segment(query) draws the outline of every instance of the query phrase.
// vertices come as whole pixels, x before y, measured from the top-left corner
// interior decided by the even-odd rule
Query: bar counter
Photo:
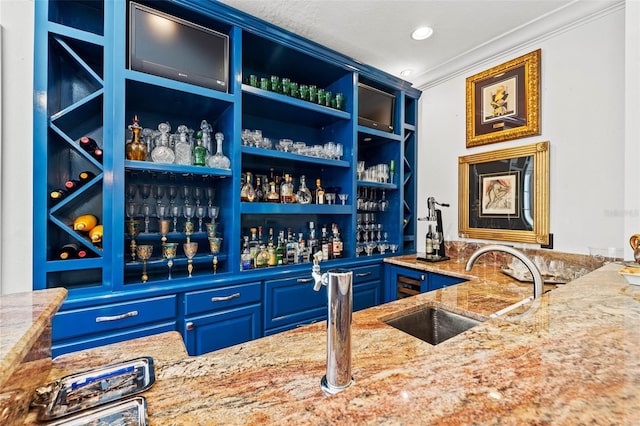
[[[640,286],[629,285],[618,272],[623,265],[612,263],[547,293],[527,306],[527,310],[488,320],[490,314],[532,295],[532,285],[516,282],[492,265],[476,265],[467,273],[462,263],[444,262],[430,264],[416,261],[413,255],[385,260],[393,264],[462,277],[468,282],[356,312],[353,316],[352,341],[352,373],[356,383],[335,396],[324,396],[319,386],[326,367],[326,324],[322,322],[195,357],[188,357],[178,333],[172,332],[56,357],[48,380],[118,360],[147,355],[155,357],[156,383],[145,393],[150,425],[340,424],[413,425],[419,424],[546,425],[606,424],[635,425],[640,416]],[[426,305],[439,306],[487,321],[434,347],[380,321]],[[25,424],[35,424],[35,412],[30,412]]]

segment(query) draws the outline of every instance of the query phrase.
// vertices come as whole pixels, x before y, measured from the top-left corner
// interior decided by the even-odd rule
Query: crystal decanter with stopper
[[[211,136],[212,132],[212,127],[206,120],[202,120],[200,125],[200,129],[199,134],[201,134],[202,144],[206,150],[206,154],[205,165],[209,158],[213,155],[212,138]]]
[[[207,166],[217,168],[226,169],[230,169],[230,159],[223,154],[222,145],[222,141],[224,140],[224,136],[221,132],[217,132],[214,136],[217,146],[217,152],[207,160]]]
[[[192,165],[192,146],[191,146],[189,134],[192,131],[185,125],[180,125],[177,129],[178,135],[178,139],[175,143],[174,149],[175,155],[175,163],[183,165]]]
[[[165,122],[158,125],[159,134],[156,139],[156,145],[151,154],[151,158],[153,162],[160,163],[173,163],[175,160],[175,155],[173,150],[169,146],[169,131],[172,129],[169,123]]]
[[[140,141],[140,133],[142,128],[139,124],[137,115],[135,115],[133,119],[133,124],[127,126],[133,135],[131,140],[126,144],[125,148],[126,158],[129,160],[145,161],[147,156],[147,148],[145,144]]]

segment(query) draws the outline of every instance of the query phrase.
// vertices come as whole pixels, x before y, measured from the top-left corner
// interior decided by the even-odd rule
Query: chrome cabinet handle
[[[365,277],[371,275],[371,272],[367,272],[363,273],[356,273],[356,277]]]
[[[217,302],[230,300],[232,299],[241,297],[241,294],[239,293],[235,293],[228,296],[214,297],[211,298],[212,303],[213,302]]]
[[[313,278],[298,278],[297,281],[299,283],[306,283],[313,282]]]
[[[194,330],[195,326],[193,322],[187,322],[185,326],[185,327],[187,331],[191,331]]]
[[[425,275],[421,274],[420,276],[420,280],[423,281],[425,280]]]
[[[134,310],[123,314],[111,316],[100,316],[95,318],[95,323],[102,322],[115,321],[123,319],[130,317],[133,317],[138,315],[138,311]]]

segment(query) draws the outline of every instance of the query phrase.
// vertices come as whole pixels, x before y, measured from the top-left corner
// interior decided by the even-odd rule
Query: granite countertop
[[[532,294],[532,285],[515,282],[494,266],[477,265],[468,273],[462,264],[443,262],[435,264],[417,263],[409,255],[388,260],[392,263],[467,278],[468,282],[356,312],[353,316],[352,343],[352,372],[356,384],[331,397],[323,396],[319,383],[326,370],[326,324],[322,322],[196,357],[188,357],[179,344],[164,344],[178,335],[143,338],[134,342],[70,354],[55,359],[50,380],[75,372],[85,359],[95,365],[111,362],[117,356],[133,357],[156,353],[156,384],[146,392],[150,425],[259,424],[452,424],[557,424],[635,424],[640,414],[640,286],[630,286],[617,272],[622,265],[612,263],[543,295],[526,312],[492,319],[434,347],[379,321],[426,304],[436,305],[484,319],[490,314]]]
[[[2,387],[18,367],[25,359],[40,337],[51,324],[51,319],[66,298],[67,290],[62,288],[8,294],[0,297],[0,387]],[[49,358],[50,356],[50,341],[49,343]]]

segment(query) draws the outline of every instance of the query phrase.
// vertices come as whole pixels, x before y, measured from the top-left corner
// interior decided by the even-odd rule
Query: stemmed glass
[[[172,279],[171,270],[174,263],[173,260],[176,256],[178,243],[164,243],[162,246],[162,252],[164,258],[168,259],[167,265],[169,270],[168,277],[169,280]]]
[[[212,187],[207,187],[206,190],[206,195],[208,202],[208,206],[212,206],[213,204],[213,200],[215,196],[216,192],[216,189]]]
[[[177,226],[178,218],[181,214],[181,206],[176,205],[172,205],[171,207],[171,211],[170,212],[173,219],[173,232],[177,232]]]
[[[153,250],[153,245],[138,245],[136,248],[137,256],[142,260],[143,264],[142,277],[142,281],[145,282],[149,279],[148,278],[146,267],[147,260],[151,257]]]
[[[149,205],[145,203],[142,207],[143,211],[144,219],[145,226],[144,233],[149,233],[150,216],[152,212],[152,206]]]
[[[131,202],[127,203],[126,213],[129,220],[133,220],[137,214],[139,209],[139,208],[138,204]]]
[[[176,186],[174,185],[170,185],[168,188],[167,194],[168,196],[170,205],[173,206],[175,202],[175,200],[177,196],[178,190]]]
[[[146,204],[147,200],[151,194],[151,185],[149,184],[141,184],[140,186],[139,184],[140,193],[142,197],[144,204]]]
[[[377,246],[377,243],[373,242],[368,242],[367,244],[366,242],[365,249],[368,257],[372,255],[374,250]]]
[[[194,269],[193,264],[193,259],[197,252],[198,248],[198,242],[187,242],[183,244],[183,249],[185,254],[188,259],[188,277],[191,278],[193,269]]]
[[[165,193],[165,187],[161,185],[155,185],[153,188],[153,196],[156,201],[156,204],[160,204]]]
[[[202,228],[203,222],[203,220],[207,212],[207,209],[203,206],[197,205],[196,208],[196,212],[195,214],[198,219],[198,225],[199,223],[198,232],[203,232]]]
[[[201,187],[194,187],[192,193],[193,191],[193,195],[195,202],[196,206],[200,206],[201,202],[201,197],[202,199],[203,192]]]
[[[136,243],[135,238],[138,236],[140,228],[140,220],[129,220],[125,222],[125,223],[130,240],[131,238],[130,246],[132,261],[135,261],[136,257]]]
[[[161,240],[163,244],[167,241],[167,235],[169,231],[170,227],[170,220],[168,219],[160,219],[158,223],[159,223],[159,232],[161,235]]]
[[[348,194],[344,193],[339,193],[338,196],[340,200],[342,205],[346,205],[346,202],[348,198]]]
[[[213,270],[215,274],[217,271],[217,254],[219,254],[221,245],[222,243],[222,239],[221,237],[213,236],[210,234],[208,238],[210,251],[213,256]]]
[[[365,170],[365,162],[363,161],[358,161],[357,164],[357,172],[358,180],[363,180],[363,174]]]
[[[189,205],[190,203],[191,188],[188,186],[183,186],[181,189],[181,195],[183,199],[183,204],[185,205]]]
[[[209,206],[207,210],[208,210],[208,216],[212,221],[215,224],[219,214],[219,206]]]
[[[184,227],[184,231],[187,238],[187,242],[190,242],[190,237],[193,233],[193,224],[191,221],[195,213],[195,206],[185,205],[183,208],[183,215],[186,220]]]
[[[396,253],[396,252],[398,249],[398,244],[390,244],[389,246],[391,250],[392,253]]]
[[[135,198],[138,188],[136,184],[130,183],[126,186],[128,200],[129,202],[133,202]]]

